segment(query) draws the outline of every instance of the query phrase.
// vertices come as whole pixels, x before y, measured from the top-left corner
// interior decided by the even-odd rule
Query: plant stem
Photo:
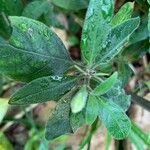
[[[95,76],[93,77],[99,81],[104,82],[102,81],[104,80],[99,77]]]
[[[109,74],[107,73],[103,73],[99,72],[101,73],[96,73],[95,76],[109,76]]]
[[[32,111],[27,112],[25,108],[26,107],[22,107],[23,110],[27,119],[28,119],[33,129],[38,133],[38,130],[32,116]],[[31,114],[28,114],[29,113]]]
[[[76,65],[74,65],[75,68],[84,75],[87,75],[87,73],[82,69],[78,66]]]
[[[131,98],[133,102],[139,105],[145,109],[149,111],[150,111],[150,102],[142,97],[139,96],[133,93],[129,92],[126,92],[131,95]]]
[[[146,132],[143,132],[141,128],[139,128],[133,121],[132,123],[132,129],[143,141],[147,146],[150,146],[150,135],[145,133]]]
[[[106,139],[105,150],[109,150],[109,149],[111,142],[112,138],[110,133],[107,131],[107,135]]]
[[[88,149],[90,149],[90,145],[93,134],[96,132],[97,128],[98,119],[96,119],[94,123],[93,123],[90,131],[89,131],[84,139],[80,145],[80,146],[79,150],[82,150],[87,143],[88,145]]]

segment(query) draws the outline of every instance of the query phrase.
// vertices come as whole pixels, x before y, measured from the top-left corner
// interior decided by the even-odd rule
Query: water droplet
[[[63,77],[57,76],[58,75],[54,76],[51,76],[52,79],[57,81],[61,81]]]
[[[28,32],[31,37],[33,36],[33,29],[32,28],[28,28]]]

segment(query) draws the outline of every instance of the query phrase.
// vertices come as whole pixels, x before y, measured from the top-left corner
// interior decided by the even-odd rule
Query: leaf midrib
[[[11,48],[12,46],[14,50],[18,51],[29,54],[34,55],[40,56],[48,59],[50,58],[55,59],[62,61],[68,62],[70,64],[72,64],[71,58],[70,60],[62,59],[64,58],[55,57],[51,55],[52,56],[48,55],[48,57],[46,54],[44,55],[40,53],[33,52],[20,48],[18,48],[9,43],[8,44]],[[5,46],[4,44],[3,46]],[[7,48],[7,45],[6,46]]]

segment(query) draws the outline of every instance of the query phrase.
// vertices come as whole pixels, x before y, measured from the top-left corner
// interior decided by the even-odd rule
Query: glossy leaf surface
[[[137,18],[130,19],[118,25],[111,29],[111,31],[105,44],[105,49],[103,49],[98,57],[98,60],[97,60],[100,65],[107,63],[108,63],[122,50],[123,46],[125,46],[126,43],[127,45],[130,35],[138,28],[140,21],[140,20],[137,16]]]
[[[113,15],[114,0],[91,0],[89,4],[83,28],[81,45],[82,51],[82,56],[83,58],[88,64],[90,66],[94,63],[97,56],[101,54],[100,53],[103,47],[103,44],[106,40],[110,29],[110,25],[108,25]]]
[[[111,22],[113,26],[117,25],[123,22],[124,21],[125,21],[131,18],[133,12],[134,4],[133,2],[128,2],[126,3],[125,3],[114,17]]]

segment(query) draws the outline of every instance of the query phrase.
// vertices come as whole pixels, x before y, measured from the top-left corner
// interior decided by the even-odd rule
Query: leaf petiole
[[[74,65],[75,68],[84,75],[87,75],[87,73],[77,65]]]

